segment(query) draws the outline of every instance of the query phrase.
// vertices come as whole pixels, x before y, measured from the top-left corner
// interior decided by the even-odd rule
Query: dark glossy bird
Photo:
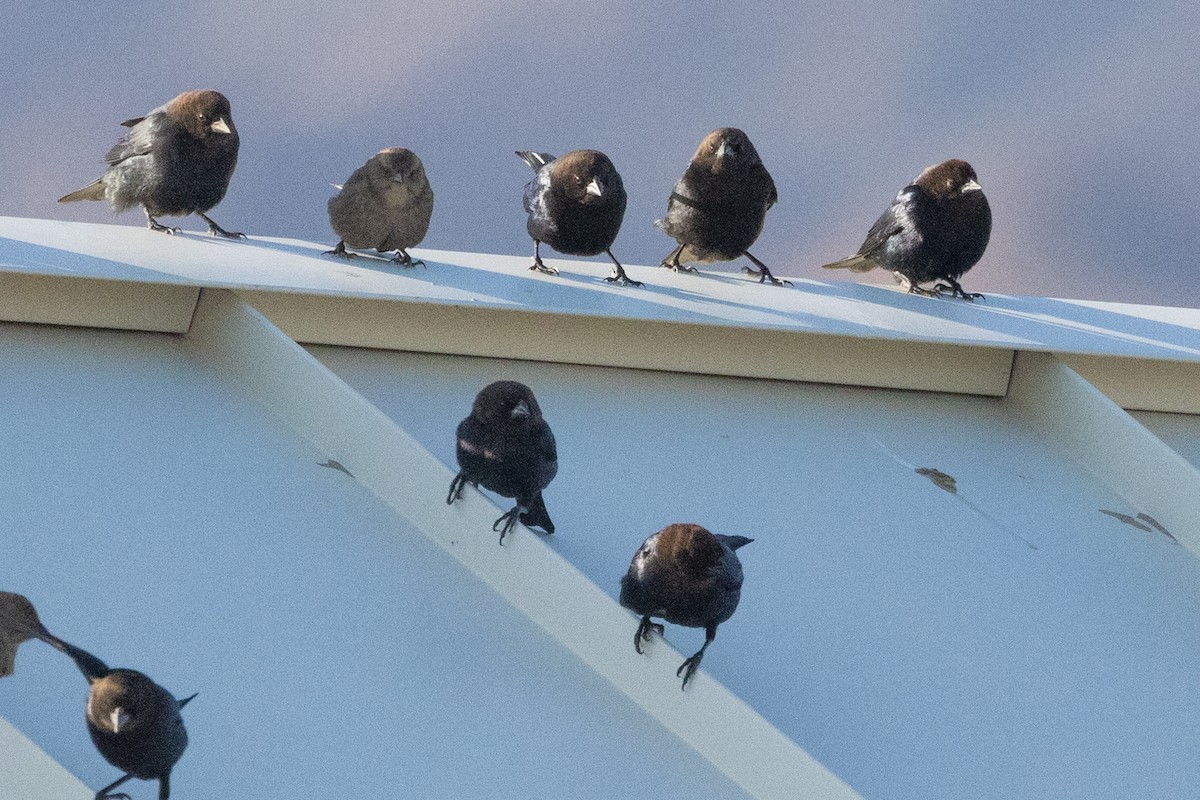
[[[614,273],[605,281],[637,286],[644,285],[629,278],[610,250],[623,221],[627,199],[622,180],[611,160],[603,153],[593,150],[576,150],[558,158],[546,153],[515,151],[535,171],[535,178],[525,186],[523,205],[528,215],[527,229],[535,244],[534,260],[530,269],[556,275],[558,270],[544,264],[540,256],[540,245],[543,241],[561,253],[580,256],[607,254],[614,264]]]
[[[750,139],[741,129],[720,128],[708,134],[702,141],[669,198],[666,216],[656,222],[657,226],[677,241],[678,245],[660,264],[676,271],[695,272],[695,268],[686,266],[684,262],[701,262],[730,261],[744,255],[759,269],[744,267],[744,271],[774,285],[791,284],[773,276],[768,268],[748,251],[762,231],[767,210],[777,202],[778,197],[775,185]]]
[[[90,685],[85,715],[88,731],[100,754],[111,764],[127,774],[95,793],[95,800],[129,797],[113,790],[132,778],[159,781],[159,799],[169,798],[169,774],[186,748],[188,739],[180,711],[195,695],[179,700],[142,673],[127,669],[112,669],[95,656],[52,635],[42,624],[28,598],[12,593],[0,592],[0,646],[6,635],[20,637],[18,642],[32,638],[40,639],[72,658]]]
[[[647,538],[635,554],[626,574],[621,581],[620,604],[643,617],[634,637],[635,652],[642,653],[642,641],[648,641],[652,631],[663,634],[663,625],[651,622],[653,616],[681,626],[705,628],[706,636],[703,647],[683,662],[677,671],[677,676],[682,675],[683,689],[699,667],[706,649],[715,638],[717,627],[731,617],[739,604],[743,575],[741,564],[735,551],[754,540],[745,537],[714,534],[697,524],[672,524]]]
[[[902,190],[870,229],[864,242],[856,254],[828,264],[823,268],[847,268],[854,272],[865,272],[877,267],[891,271],[908,292],[928,296],[939,296],[945,293],[971,300],[982,298],[982,294],[965,292],[958,280],[983,256],[992,230],[990,208],[973,168],[965,160],[951,159],[927,168]],[[921,283],[943,280],[931,289],[920,288]]]
[[[471,414],[457,426],[456,457],[460,470],[450,485],[447,503],[451,504],[460,497],[463,487],[468,483],[488,489],[502,496],[516,498],[516,506],[494,522],[493,530],[500,530],[500,544],[519,518],[528,527],[539,527],[552,535],[555,529],[543,501],[542,491],[557,474],[558,464],[555,439],[530,388],[516,381],[499,381],[488,385],[476,395]]]
[[[72,202],[82,200],[108,200],[117,212],[138,205],[145,211],[149,229],[175,234],[179,229],[160,224],[155,217],[162,215],[179,216],[195,213],[208,224],[210,234],[231,238],[245,238],[243,233],[225,231],[205,214],[223,199],[236,165],[239,146],[239,136],[232,119],[229,101],[219,91],[186,91],[143,117],[130,119],[120,124],[130,129],[107,154],[108,170],[94,182],[61,198],[57,202]]]
[[[331,227],[340,238],[336,248],[324,254],[353,258],[346,248],[373,249],[382,252],[396,251],[391,261],[409,267],[424,263],[412,259],[406,250],[420,243],[428,230],[433,208],[434,197],[421,161],[412,151],[405,148],[387,148],[374,155],[341,186],[334,186],[341,191],[327,202]]]

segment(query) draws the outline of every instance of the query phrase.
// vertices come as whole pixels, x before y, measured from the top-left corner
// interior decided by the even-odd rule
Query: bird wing
[[[778,202],[778,195],[776,186],[772,178],[764,169],[765,178],[769,188],[769,192],[767,200],[767,208],[769,209]]]
[[[127,120],[121,124],[131,129],[110,150],[105,157],[105,161],[111,166],[133,157],[145,155],[151,152],[157,131],[161,128],[165,115],[159,108],[144,117]]]
[[[526,184],[523,199],[523,206],[526,212],[548,225],[554,227],[546,203],[546,198],[549,193],[551,169],[544,168],[539,170],[533,180]]]
[[[532,151],[515,151],[516,155],[524,161],[536,172],[540,171],[542,167],[556,159],[552,154]]]

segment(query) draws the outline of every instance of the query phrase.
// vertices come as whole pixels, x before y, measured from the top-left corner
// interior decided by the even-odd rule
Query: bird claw
[[[641,641],[649,641],[652,632],[657,633],[660,637],[664,635],[665,629],[663,625],[651,622],[650,617],[643,617],[635,634],[634,640],[635,650],[639,655],[644,654],[641,645]]]
[[[951,298],[958,297],[973,303],[977,299],[987,301],[982,293],[968,293],[958,284],[953,284],[937,283],[930,292],[930,296],[936,296],[940,297],[948,293]]]
[[[688,683],[697,670],[703,657],[703,650],[691,656],[684,661],[677,670],[677,677],[683,676],[681,690],[685,690]]]
[[[785,279],[779,279],[775,277],[767,270],[757,270],[750,267],[743,266],[742,269],[747,275],[759,277],[759,284],[769,281],[772,285],[779,286],[793,286],[792,282]]]
[[[328,251],[324,251],[321,255],[330,255],[343,258],[348,260],[350,259],[359,258],[358,254],[350,252],[345,248],[344,242],[340,241],[334,249]]]
[[[557,268],[545,265],[543,261],[538,256],[534,261],[529,270],[551,275],[555,275],[559,274],[559,270]]]
[[[209,234],[213,236],[217,236],[229,239],[244,239],[248,238],[245,233],[227,231],[214,224],[209,224]]]
[[[131,796],[123,792],[117,793],[107,794],[100,792],[95,795],[94,800],[131,800]]]
[[[518,504],[495,521],[492,530],[500,532],[499,544],[502,546],[505,535],[511,532],[516,525],[519,517],[525,510]],[[499,526],[504,523],[503,527]]]
[[[414,268],[419,265],[428,268],[423,260],[418,259],[414,259],[406,252],[402,250],[398,250],[390,261],[394,263],[398,264],[407,268]]]
[[[619,272],[603,279],[610,283],[617,283],[623,286],[627,286],[644,287],[644,283],[630,278],[623,272]]]
[[[447,505],[452,505],[456,500],[461,499],[463,490],[468,480],[461,472],[452,479],[446,501]]]
[[[177,227],[163,225],[155,221],[151,221],[148,225],[150,230],[165,233],[173,236],[181,233],[181,229]]]
[[[678,263],[673,263],[669,260],[664,259],[660,264],[660,267],[666,267],[677,273],[694,273],[699,272],[697,268]]]

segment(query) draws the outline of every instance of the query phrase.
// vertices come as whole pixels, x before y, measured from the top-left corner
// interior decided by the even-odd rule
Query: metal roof
[[[425,795],[854,797],[1185,796],[1196,781],[1200,577],[1200,422],[1196,410],[1192,380],[1200,360],[1200,311],[993,295],[976,304],[908,296],[874,286],[804,281],[782,290],[729,274],[682,275],[627,265],[646,290],[609,287],[602,262],[559,261],[560,277],[528,274],[526,258],[416,250],[429,269],[403,270],[379,260],[330,261],[315,243],[273,239],[228,242],[128,228],[0,217],[0,406],[5,416],[3,479],[12,557],[0,562],[0,587],[30,594],[50,629],[114,662],[141,668],[178,693],[202,692],[186,712],[192,744],[174,773],[176,791],[288,796],[318,788]],[[680,693],[674,669],[703,635],[674,627],[642,657],[632,651],[635,619],[616,604],[618,578],[644,536],[676,520],[749,536],[742,607],[720,631],[693,686]],[[531,384],[559,441],[562,469],[545,496],[560,530],[550,538],[522,531],[497,548],[492,499],[473,494],[451,509],[443,501],[453,466],[453,428],[482,384],[503,376]],[[80,680],[55,652],[29,644],[0,688],[0,714],[28,737],[23,775],[44,773],[38,749],[94,787],[115,777],[86,741]]]

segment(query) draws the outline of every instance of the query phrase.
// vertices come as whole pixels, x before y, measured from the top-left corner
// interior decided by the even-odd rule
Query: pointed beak
[[[122,728],[126,725],[130,717],[122,708],[118,707],[112,711],[110,719],[112,730],[116,733],[120,733]]]
[[[604,185],[597,179],[593,178],[587,185],[585,190],[589,194],[599,197],[603,195]]]
[[[521,400],[511,411],[511,418],[519,418],[528,417],[531,413],[530,408],[525,400]]]
[[[210,125],[210,129],[215,132],[226,134],[230,134],[231,130],[227,121],[222,116]]]
[[[402,185],[405,181],[404,175],[402,173],[398,173],[392,176],[392,180]]]
[[[981,185],[976,180],[970,180],[961,188],[960,192],[964,194],[974,191],[981,191],[982,189]]]
[[[718,158],[728,158],[732,157],[736,154],[730,146],[729,146],[727,142],[722,142],[716,153]]]

